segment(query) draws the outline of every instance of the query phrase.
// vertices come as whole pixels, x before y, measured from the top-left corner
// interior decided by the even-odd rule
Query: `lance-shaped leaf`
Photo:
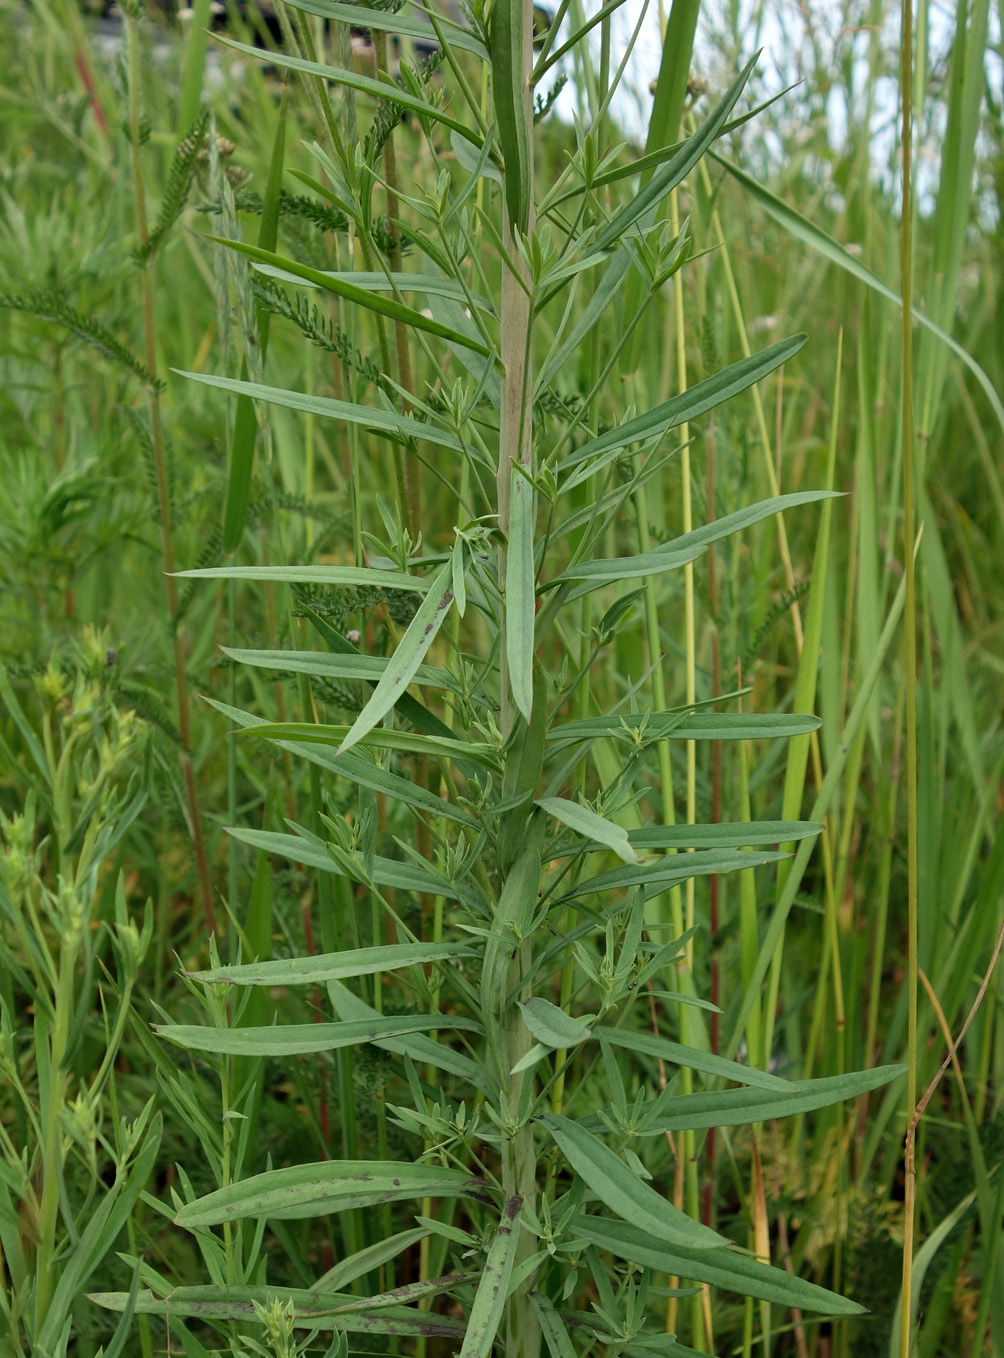
[[[287,0],[293,7],[357,29],[374,29],[419,39],[427,43],[432,35],[430,25],[422,20],[410,17],[401,9],[383,10],[362,5],[340,3],[336,0]],[[455,23],[442,14],[439,21],[448,32],[450,46],[467,51],[485,62],[489,61],[488,49],[470,29]]]
[[[540,798],[536,804],[555,819],[589,840],[596,841],[610,849],[626,863],[639,863],[639,857],[629,840],[627,831],[588,808],[562,798]]]
[[[786,1094],[800,1087],[773,1075],[673,1041],[653,1034],[608,1027],[599,1027],[594,1030],[594,1035],[613,1045],[650,1056],[718,1078],[722,1078],[778,1093]]]
[[[535,589],[534,544],[535,498],[534,488],[517,466],[513,465],[511,475],[509,535],[505,587],[506,651],[513,697],[517,707],[526,721],[530,723],[533,701],[533,662],[535,631]]]
[[[828,1290],[764,1263],[736,1249],[697,1250],[681,1247],[670,1248],[650,1236],[645,1229],[626,1222],[592,1216],[579,1216],[573,1224],[574,1234],[605,1250],[659,1272],[685,1278],[772,1303],[840,1316],[861,1314],[865,1308]]]
[[[534,1291],[530,1295],[531,1305],[536,1315],[549,1353],[551,1358],[577,1358],[576,1351],[561,1316],[550,1300],[542,1293]]]
[[[655,575],[680,568],[699,557],[709,545],[786,509],[830,498],[835,493],[823,491],[807,491],[780,495],[744,508],[649,551],[634,556],[586,561],[570,567],[550,583],[555,584],[565,580],[588,580],[592,585],[630,578]],[[573,591],[569,598],[577,597],[581,591]]]
[[[524,70],[524,54],[531,37],[524,30],[528,6],[521,0],[504,0],[493,7],[490,22],[489,45],[498,140],[503,155],[505,200],[510,225],[524,235],[528,233],[532,199],[532,147],[530,137],[529,92]]]
[[[306,394],[230,378],[175,369],[179,375],[210,386],[302,412],[356,424],[383,435],[395,442],[424,439],[457,452],[461,451],[461,444],[455,435],[432,424],[392,411],[350,403],[327,397]],[[273,570],[308,570],[308,567],[272,567]],[[245,567],[246,572],[270,568]],[[349,568],[315,567],[328,570]],[[245,578],[270,578],[249,576]]]
[[[567,491],[596,473],[632,444],[660,437],[674,427],[692,420],[727,401],[761,380],[797,354],[807,341],[807,335],[796,334],[734,363],[657,406],[589,441],[558,464],[558,472],[571,473],[562,483],[562,491]]]
[[[348,87],[379,99],[384,99],[421,117],[436,121],[456,131],[480,148],[482,141],[477,132],[451,116],[447,111],[420,98],[396,83],[360,75],[349,69],[329,66],[273,50],[267,54],[268,63],[281,68],[291,69]],[[262,60],[261,50],[217,34],[218,41],[257,60]]]
[[[257,986],[314,985],[439,961],[474,957],[472,950],[452,944],[422,943],[388,944],[377,947],[222,967],[186,973],[191,979],[207,984],[220,983]]]
[[[783,1093],[752,1087],[709,1091],[674,1097],[663,1103],[659,1111],[648,1124],[644,1122],[646,1108],[654,1108],[658,1100],[642,1105],[637,1117],[643,1129],[635,1134],[648,1136],[663,1135],[666,1131],[706,1130],[712,1128],[737,1126],[814,1111],[861,1095],[888,1084],[902,1075],[906,1068],[900,1065],[891,1065],[848,1074],[805,1081]],[[583,1126],[600,1134],[605,1129],[601,1118],[591,1116],[581,1120]]]
[[[605,1143],[574,1121],[549,1113],[541,1119],[569,1164],[604,1205],[618,1215],[635,1223],[655,1240],[675,1245],[685,1245],[697,1251],[729,1244],[723,1236],[689,1217],[638,1177]]]
[[[492,769],[501,769],[500,759],[495,751],[479,743],[468,743],[458,740],[392,729],[376,728],[357,738],[363,744],[404,752],[430,755],[439,758],[450,758],[459,762],[472,761]],[[353,729],[344,724],[334,725],[307,722],[263,723],[245,729],[251,734],[263,738],[307,744],[334,745],[338,747],[337,757],[341,759],[347,737]],[[392,662],[392,657],[383,673],[386,674]]]
[[[176,1224],[189,1228],[217,1225],[225,1222],[264,1216],[283,1220],[298,1219],[391,1202],[434,1197],[486,1196],[484,1181],[463,1171],[428,1165],[391,1161],[333,1160],[311,1164],[291,1166],[251,1176],[184,1205],[175,1217]]]
[[[625,865],[583,880],[556,899],[555,903],[587,896],[594,893],[625,889],[632,886],[641,886],[647,898],[663,893],[669,886],[693,878],[739,871],[779,861],[790,856],[784,852],[763,850],[741,851],[726,849],[712,849],[668,856],[647,864]]]
[[[452,1318],[403,1306],[380,1307],[370,1312],[344,1311],[338,1307],[362,1300],[349,1294],[324,1293],[312,1290],[269,1286],[216,1285],[173,1288],[167,1298],[146,1290],[139,1293],[135,1305],[136,1314],[160,1316],[168,1321],[183,1318],[207,1321],[234,1321],[262,1325],[255,1303],[264,1308],[275,1301],[292,1303],[295,1310],[294,1324],[297,1328],[325,1331],[337,1330],[357,1334],[441,1337],[458,1343],[464,1332],[463,1322]],[[106,1309],[119,1312],[127,1305],[129,1293],[90,1293],[89,1300]]]
[[[214,579],[226,579],[293,584],[315,584],[325,586],[354,586],[425,593],[430,587],[431,581],[426,578],[398,572],[359,567],[316,565],[296,566],[224,566],[192,569],[175,573],[181,578]]]
[[[385,1038],[438,1029],[459,1029],[483,1031],[476,1019],[438,1015],[385,1017],[369,1021],[233,1028],[164,1024],[152,1026],[159,1035],[186,1049],[225,1054],[272,1057],[323,1052],[375,1042]]]
[[[285,650],[256,650],[221,646],[220,650],[235,662],[269,670],[306,674],[312,676],[353,681],[378,682],[385,672],[388,662],[387,657],[356,652],[336,653],[325,651]],[[430,686],[457,693],[461,691],[458,682],[447,670],[421,665],[410,681],[414,684]]]
[[[451,341],[459,341],[487,356],[491,351],[478,340],[460,335],[447,326],[396,300],[385,296],[369,287],[362,287],[351,281],[351,275],[322,271],[245,242],[233,241],[226,238],[212,236],[208,238],[253,260],[336,295],[343,300],[352,302],[386,317],[391,320]]]
[[[655,741],[671,737],[683,740],[730,740],[785,739],[812,733],[822,724],[814,715],[791,713],[720,713],[710,712],[686,713],[667,711],[582,719],[552,727],[548,737],[549,741],[562,743],[631,734],[642,740]]]
[[[430,585],[428,592],[390,660],[386,669],[366,705],[341,743],[338,753],[347,751],[380,722],[407,688],[433,641],[453,602],[451,566],[448,561]]]
[[[519,1196],[512,1196],[506,1203],[494,1238],[489,1248],[468,1321],[460,1358],[487,1358],[491,1351],[503,1313],[519,1237],[522,1200]]]
[[[680,825],[669,827],[654,826],[630,831],[630,841],[638,849],[741,847],[795,841],[819,835],[824,828],[822,822],[800,821],[757,821],[749,822]]]
[[[582,1022],[572,1017],[549,1001],[539,997],[533,997],[519,1004],[526,1027],[538,1043],[553,1050],[560,1050],[582,1043],[590,1038],[590,1029]]]
[[[431,1065],[455,1075],[481,1090],[497,1089],[497,1084],[487,1068],[476,1063],[444,1042],[435,1041],[421,1032],[408,1035],[378,1039],[375,1045],[396,1055],[407,1055],[418,1065]],[[327,983],[327,992],[335,1013],[344,1019],[372,1021],[380,1015],[339,981]]]
[[[720,102],[705,121],[672,158],[663,164],[652,177],[597,237],[593,244],[595,249],[603,249],[614,243],[640,218],[661,201],[681,182],[721,134],[730,114],[746,83],[759,55],[756,53],[731,84]]]

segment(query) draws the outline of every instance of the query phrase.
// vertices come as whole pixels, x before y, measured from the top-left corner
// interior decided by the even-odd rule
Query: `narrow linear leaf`
[[[626,1222],[592,1216],[579,1216],[573,1224],[574,1233],[589,1241],[597,1247],[662,1273],[678,1276],[772,1303],[839,1316],[860,1315],[865,1309],[856,1303],[734,1249],[696,1250],[678,1247],[669,1249],[636,1227]]]
[[[648,1033],[599,1026],[594,1031],[594,1036],[601,1037],[612,1045],[647,1055],[718,1078],[722,1078],[786,1095],[799,1089],[797,1085],[766,1072]]]
[[[415,439],[424,439],[457,452],[461,451],[461,445],[456,436],[429,423],[390,411],[341,401],[332,398],[289,391],[285,389],[208,374],[172,369],[179,375],[210,386],[302,412],[340,420],[359,425],[399,442]],[[302,569],[276,567],[271,569]]]
[[[734,363],[657,406],[589,441],[558,464],[558,471],[564,474],[581,465],[581,469],[563,481],[563,490],[568,490],[594,474],[632,444],[660,436],[678,425],[688,422],[726,402],[755,384],[795,356],[807,342],[807,335],[797,334],[774,344]]]
[[[488,1251],[469,1316],[460,1358],[486,1358],[491,1351],[502,1317],[521,1227],[519,1219],[523,1200],[518,1196],[513,1196],[506,1202],[498,1228]]]
[[[392,298],[388,298],[370,288],[359,286],[343,274],[325,272],[247,243],[209,235],[208,238],[257,262],[271,267],[386,317],[391,320],[451,341],[458,341],[486,356],[491,352],[480,340],[460,335],[447,326]]]
[[[445,110],[427,102],[393,82],[366,77],[345,68],[333,67],[273,50],[267,54],[268,63],[282,68],[291,69],[345,86],[379,99],[384,99],[423,117],[440,123],[458,132],[478,147],[482,144],[477,132],[454,118]],[[221,43],[256,60],[262,60],[263,54],[261,50],[220,35],[215,35]]]
[[[600,233],[594,243],[594,248],[603,249],[615,242],[641,217],[666,197],[686,176],[722,133],[729,116],[751,73],[760,54],[756,53],[731,84],[722,99],[705,121],[673,157],[659,168],[633,198]]]
[[[262,1216],[283,1220],[298,1219],[380,1204],[425,1197],[484,1196],[485,1182],[462,1171],[427,1165],[393,1161],[333,1160],[312,1164],[292,1166],[249,1177],[184,1205],[175,1216],[175,1224],[191,1229]]]
[[[431,587],[428,579],[403,573],[360,567],[305,565],[301,566],[226,566],[192,569],[175,573],[181,578],[228,579],[293,584],[297,583],[330,586],[353,586],[424,593]]]
[[[558,821],[590,840],[595,841],[612,850],[626,863],[639,863],[640,859],[628,836],[627,831],[588,808],[562,798],[539,798],[536,804]]]
[[[530,723],[533,701],[533,665],[535,622],[535,580],[534,557],[535,496],[533,486],[514,464],[511,476],[509,539],[506,563],[505,595],[506,649],[513,699],[526,722]]]
[[[565,580],[586,580],[597,583],[658,574],[677,569],[697,559],[709,545],[787,509],[831,498],[834,493],[823,491],[806,491],[780,495],[735,512],[649,551],[633,556],[583,562],[568,569],[552,581],[552,585]],[[578,591],[573,591],[569,598],[577,597]]]
[[[632,1221],[657,1241],[688,1246],[696,1251],[722,1246],[728,1243],[721,1235],[689,1217],[642,1180],[604,1143],[577,1123],[549,1112],[541,1119],[569,1164],[604,1205],[618,1215]]]
[[[168,1297],[160,1297],[147,1290],[140,1292],[135,1303],[136,1314],[159,1316],[172,1322],[182,1318],[206,1321],[238,1321],[260,1326],[262,1322],[254,1306],[267,1306],[274,1302],[291,1303],[296,1313],[294,1324],[298,1329],[335,1330],[364,1335],[390,1335],[440,1337],[458,1343],[464,1332],[464,1323],[449,1317],[401,1306],[379,1309],[369,1313],[337,1312],[338,1305],[358,1300],[349,1294],[324,1294],[304,1289],[293,1289],[274,1286],[212,1285],[173,1288]],[[107,1310],[122,1311],[127,1304],[129,1293],[91,1293],[88,1299]]]
[[[646,1107],[654,1108],[657,1100],[641,1107],[638,1117],[644,1129],[636,1134],[646,1136],[662,1135],[667,1131],[704,1130],[712,1128],[737,1126],[814,1111],[864,1094],[898,1079],[906,1071],[904,1066],[894,1065],[843,1075],[804,1081],[783,1094],[756,1088],[744,1088],[709,1091],[675,1097],[663,1104],[660,1112],[648,1123],[643,1123]],[[600,1135],[605,1125],[599,1117],[582,1118],[582,1125]]]
[[[378,682],[385,672],[388,662],[386,657],[361,653],[335,654],[325,651],[277,650],[253,650],[221,646],[220,651],[235,662],[269,670],[306,674],[310,676],[355,681]],[[431,686],[457,693],[461,691],[458,681],[445,669],[421,666],[412,678],[412,684]]]
[[[682,713],[669,711],[632,714],[622,716],[590,718],[556,725],[549,733],[549,740],[560,743],[617,736],[656,741],[672,736],[683,740],[731,740],[786,739],[811,733],[821,725],[820,719],[810,714],[786,713],[718,713],[714,712]]]
[[[451,567],[448,561],[432,582],[424,599],[388,664],[371,697],[340,745],[338,754],[348,751],[392,709],[400,695],[406,690],[446,617],[453,600]]]
[[[529,92],[523,73],[524,50],[529,46],[530,35],[524,32],[525,7],[521,0],[505,0],[492,8],[490,21],[489,44],[493,99],[496,115],[497,133],[504,164],[504,194],[510,226],[525,236],[529,231],[532,191],[532,149],[530,141]]]
[[[326,1023],[220,1029],[207,1026],[153,1025],[155,1031],[162,1037],[186,1049],[226,1054],[269,1057],[323,1052],[375,1042],[385,1038],[438,1029],[461,1029],[483,1032],[477,1020],[438,1015],[413,1015],[358,1022]]]
[[[185,973],[192,979],[205,984],[222,983],[240,985],[267,986],[322,984],[330,980],[346,979],[449,959],[469,958],[476,955],[471,950],[454,944],[432,943],[388,944],[377,947],[223,967]]]

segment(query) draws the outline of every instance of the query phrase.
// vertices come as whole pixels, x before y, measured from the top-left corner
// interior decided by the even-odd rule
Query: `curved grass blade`
[[[713,157],[788,233],[895,305],[902,307],[902,297],[830,236],[801,214],[786,204],[729,161],[713,152]],[[916,323],[924,327],[949,348],[971,372],[987,397],[999,425],[1004,432],[1004,403],[984,370],[960,343],[914,306],[911,312]]]
[[[432,27],[418,19],[410,18],[399,9],[383,10],[360,5],[339,3],[335,0],[286,0],[295,8],[356,28],[376,29],[429,42],[433,36]],[[449,40],[452,47],[470,52],[486,63],[490,60],[488,50],[476,35],[468,28],[452,22],[444,14],[439,16],[440,23],[449,30]]]

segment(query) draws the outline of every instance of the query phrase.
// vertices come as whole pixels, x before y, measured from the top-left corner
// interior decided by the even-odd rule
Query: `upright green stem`
[[[191,753],[189,704],[184,652],[178,625],[178,606],[169,483],[158,390],[151,380],[146,390],[160,519],[162,552],[173,658],[179,731],[182,745],[181,762],[190,816],[202,906],[209,932],[215,932],[216,920]],[[150,253],[145,191],[141,159],[139,35],[137,17],[127,6],[125,13],[128,37],[129,65],[129,139],[138,246],[143,262],[144,359],[148,371],[152,376],[157,370],[156,330],[153,281],[155,254]]]
[[[902,9],[901,42],[902,158],[901,264],[903,374],[902,383],[902,435],[905,580],[908,861],[908,1030],[906,1119],[904,1232],[900,1350],[901,1358],[909,1358],[912,1340],[912,1280],[916,1183],[914,1112],[917,1104],[917,1065],[918,907],[919,885],[918,859],[917,714],[916,683],[917,650],[914,548],[915,526],[914,439],[912,364],[912,221],[913,0],[907,0]]]
[[[73,980],[80,929],[64,919],[59,964],[59,974],[55,997],[55,1010],[51,1041],[44,1126],[44,1142],[42,1168],[43,1180],[38,1225],[38,1247],[36,1261],[35,1334],[40,1333],[48,1312],[52,1291],[54,1254],[62,1163],[63,1128],[61,1116],[68,1073],[62,1069],[69,1039],[73,1006]]]

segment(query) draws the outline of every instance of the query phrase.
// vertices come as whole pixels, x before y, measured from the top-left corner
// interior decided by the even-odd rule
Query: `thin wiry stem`
[[[908,932],[907,953],[908,1031],[906,1118],[904,1231],[900,1344],[900,1358],[909,1358],[912,1341],[912,1280],[914,1245],[916,1178],[915,1151],[916,1124],[922,1111],[917,1102],[918,889],[919,885],[918,844],[917,659],[914,543],[915,529],[914,440],[912,362],[912,210],[913,23],[912,0],[906,0],[902,10],[901,36],[902,168],[901,236],[902,348],[902,438],[905,578],[908,865]]]

